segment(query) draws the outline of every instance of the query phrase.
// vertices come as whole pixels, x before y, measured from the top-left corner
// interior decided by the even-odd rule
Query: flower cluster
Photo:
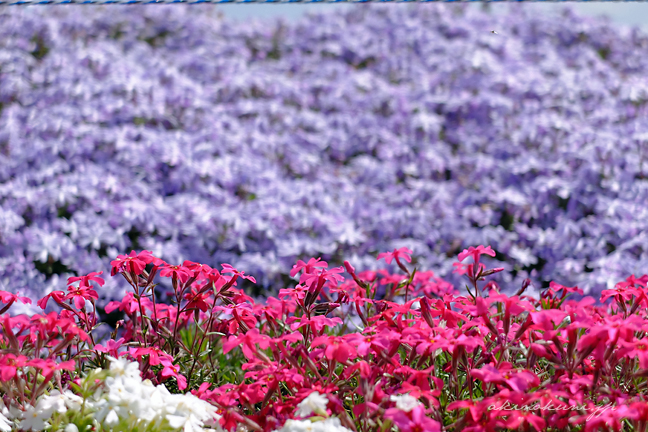
[[[16,410],[9,412],[6,408],[2,411],[8,415],[0,415],[0,430],[11,430],[12,425],[23,431],[63,430],[67,432],[75,432],[84,431],[91,427],[99,431],[127,432],[137,430],[174,431],[192,432],[217,430],[222,431],[218,423],[219,416],[212,405],[195,397],[191,394],[171,394],[163,385],[153,386],[150,381],[142,381],[137,363],[109,357],[111,363],[109,371],[93,370],[77,387],[84,396],[79,396],[68,390],[62,393],[56,390],[39,398],[35,406],[26,406],[24,411]],[[207,423],[216,429],[204,428]]]
[[[132,289],[122,300],[109,303],[106,309],[123,311],[124,319],[117,321],[108,340],[95,343],[98,327],[94,295],[88,284],[105,285],[96,272],[73,280],[80,285],[67,291],[81,296],[85,303],[76,301],[75,295],[58,292],[36,302],[44,308],[51,297],[62,311],[31,317],[2,315],[0,346],[0,395],[5,404],[0,417],[0,431],[15,425],[24,430],[79,432],[107,430],[198,431],[210,427],[227,431],[284,432],[431,432],[525,430],[578,432],[644,430],[648,417],[648,275],[631,276],[602,292],[599,305],[579,288],[553,283],[537,297],[525,295],[530,283],[524,282],[512,297],[501,292],[499,283],[485,278],[503,274],[501,268],[487,268],[482,257],[498,254],[491,246],[467,247],[457,255],[456,270],[469,280],[467,295],[460,295],[449,283],[413,266],[413,252],[405,247],[379,254],[377,259],[395,262],[400,273],[367,270],[358,272],[349,261],[336,268],[319,258],[298,261],[289,272],[300,281],[259,303],[235,286],[242,279],[255,279],[226,263],[220,271],[193,261],[173,266],[148,251],[133,251],[112,261],[112,274],[125,279]],[[170,303],[164,303],[156,293],[156,275],[171,280]]]
[[[228,262],[254,273],[263,287],[285,284],[285,269],[298,259],[317,255],[339,266],[342,255],[365,267],[376,269],[375,253],[410,245],[421,267],[434,268],[455,286],[460,280],[452,271],[453,256],[470,244],[491,243],[499,252],[504,281],[518,285],[528,277],[538,290],[554,279],[589,289],[613,288],[614,282],[646,265],[648,122],[647,111],[648,38],[642,33],[568,13],[549,18],[522,8],[500,17],[475,9],[423,5],[365,7],[309,17],[295,24],[233,24],[219,17],[217,7],[122,7],[107,13],[100,7],[43,9],[11,8],[0,10],[0,280],[6,290],[16,285],[35,298],[56,289],[65,278],[107,267],[111,257],[132,249],[148,249],[168,261]],[[126,291],[114,281],[108,281],[99,303],[120,299]]]

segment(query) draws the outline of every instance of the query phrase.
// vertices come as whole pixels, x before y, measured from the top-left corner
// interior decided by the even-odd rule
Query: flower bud
[[[426,322],[430,327],[431,328],[435,328],[433,318],[431,314],[431,310],[429,305],[428,300],[425,296],[420,300],[421,310],[421,314],[424,319]]]

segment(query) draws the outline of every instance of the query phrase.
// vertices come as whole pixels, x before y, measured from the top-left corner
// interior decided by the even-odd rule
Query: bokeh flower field
[[[254,277],[267,292],[276,292],[289,281],[288,272],[297,259],[318,255],[338,266],[345,258],[366,269],[377,268],[376,254],[399,247],[412,248],[414,263],[461,287],[452,265],[457,253],[471,245],[490,244],[498,253],[491,263],[505,269],[498,281],[504,291],[517,290],[526,277],[533,282],[529,290],[547,288],[550,280],[596,293],[648,267],[646,228],[648,224],[648,35],[569,13],[552,18],[514,7],[508,15],[496,16],[477,9],[428,4],[371,6],[305,18],[297,23],[230,24],[211,6],[5,8],[0,11],[0,288],[38,297],[62,287],[66,278],[108,269],[111,258],[131,250],[148,250],[170,262],[230,263]],[[128,287],[116,278],[109,278],[97,304],[122,298]]]
[[[547,17],[528,7],[512,7],[506,16],[463,5],[365,5],[288,22],[230,23],[213,6],[78,6],[0,8],[0,432],[546,432],[648,432],[648,121],[648,34],[565,12]]]

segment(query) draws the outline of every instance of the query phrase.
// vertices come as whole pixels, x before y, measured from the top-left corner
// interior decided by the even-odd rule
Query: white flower
[[[203,432],[203,422],[201,421],[193,415],[187,416],[168,415],[166,416],[170,426],[175,429],[181,429],[185,432]]]
[[[205,421],[205,425],[209,427],[218,431],[222,432],[223,430],[219,422],[219,420],[223,417],[215,412],[211,417]]]
[[[311,415],[313,412],[317,414],[326,416],[326,407],[328,403],[328,400],[325,395],[321,395],[316,391],[312,393],[298,404],[298,409],[295,415],[301,417],[305,417]]]
[[[72,424],[69,424],[65,427],[64,432],[79,432],[78,428],[76,425]]]
[[[281,429],[273,432],[350,432],[350,430],[342,426],[339,419],[336,417],[326,418],[325,421],[312,422],[309,420],[288,420]]]
[[[46,419],[50,416],[48,415],[43,416],[35,407],[29,406],[28,407],[23,414],[23,418],[19,426],[21,429],[28,430],[41,431],[47,427]]]
[[[111,362],[110,371],[115,378],[119,377],[134,378],[141,380],[139,368],[139,364],[136,362],[130,362],[126,359],[122,357],[118,359],[110,356],[106,356]]]
[[[2,414],[0,412],[0,431],[7,432],[11,431],[12,429],[12,422],[6,417]]]
[[[137,382],[133,379],[113,379],[109,381],[110,377],[105,380],[108,387],[108,393],[100,396],[100,398],[95,405],[98,409],[95,416],[99,422],[104,422],[104,424],[110,427],[119,423],[120,418],[123,419],[127,418],[132,414],[138,418],[141,411],[140,392],[136,386]]]
[[[403,395],[394,395],[390,396],[390,400],[396,403],[396,408],[403,411],[407,412],[411,411],[415,408],[421,404],[417,399],[412,396],[408,394]]]
[[[68,390],[61,394],[58,390],[54,390],[48,395],[43,395],[40,399],[35,408],[40,412],[42,417],[50,418],[54,412],[64,413],[69,409],[78,410],[81,406],[83,399]]]
[[[114,426],[118,424],[119,422],[119,417],[120,417],[116,410],[112,409],[107,414],[104,420],[104,423],[108,426]]]
[[[10,405],[8,409],[4,404],[3,402],[0,398],[0,405],[1,409],[0,410],[1,414],[9,420],[17,420],[22,418],[23,413],[24,412],[14,405]]]
[[[173,413],[175,408],[169,405],[168,399],[171,395],[164,385],[154,386],[148,379],[141,384],[141,398],[139,400],[146,403],[140,405],[140,410],[139,417],[148,422],[153,422],[160,423],[166,412]]]
[[[216,408],[210,404],[189,393],[182,395],[168,395],[167,400],[169,414],[166,417],[172,427],[177,428],[181,428],[186,432],[190,432],[196,430],[201,430],[208,421],[213,425],[217,423],[218,414],[216,412]]]

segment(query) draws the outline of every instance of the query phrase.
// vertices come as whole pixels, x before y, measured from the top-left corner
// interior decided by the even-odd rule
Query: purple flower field
[[[269,291],[285,287],[294,261],[318,255],[337,266],[346,258],[359,270],[380,268],[376,254],[399,247],[412,248],[414,263],[461,287],[459,276],[451,272],[458,252],[470,246],[491,245],[499,254],[489,262],[506,270],[494,278],[506,292],[518,288],[528,276],[538,290],[551,280],[592,293],[648,269],[648,35],[566,12],[558,18],[535,14],[527,7],[513,8],[507,16],[494,16],[473,8],[427,5],[360,6],[347,12],[310,16],[297,23],[229,24],[212,5],[0,8],[0,289],[37,297],[65,286],[66,277],[110,269],[109,262],[121,253],[146,249],[169,262],[195,261],[219,267],[224,261],[251,275]],[[122,279],[107,277],[103,301],[121,298],[127,286]]]

